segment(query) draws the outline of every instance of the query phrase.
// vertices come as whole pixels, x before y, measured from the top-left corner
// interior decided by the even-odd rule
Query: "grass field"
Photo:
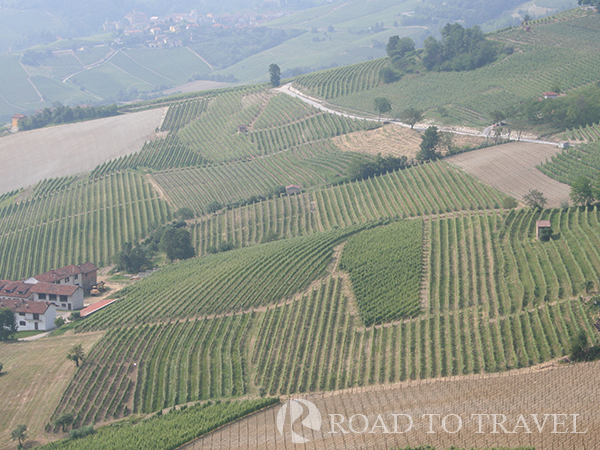
[[[52,413],[60,401],[64,391],[76,371],[75,365],[64,357],[69,349],[76,344],[82,344],[86,352],[103,337],[103,332],[44,338],[28,342],[0,343],[0,360],[3,364],[3,372],[0,378],[0,383],[3,387],[0,391],[0,447],[7,448],[10,444],[10,431],[20,424],[27,424],[29,433],[38,443],[43,443],[43,431]]]

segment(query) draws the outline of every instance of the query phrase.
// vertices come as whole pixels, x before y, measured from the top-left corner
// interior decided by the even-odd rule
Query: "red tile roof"
[[[25,299],[32,295],[31,287],[34,285],[26,284],[21,281],[0,280],[0,297],[7,296],[5,297],[21,298]]]
[[[36,293],[40,293],[62,295],[71,296],[76,292],[79,287],[75,285],[62,285],[50,283],[40,282],[39,283],[31,285],[31,292]]]
[[[20,313],[18,312],[37,314],[44,314],[53,303],[48,302],[38,301],[17,300],[9,299],[0,299],[0,308],[8,307],[10,309],[14,312]]]
[[[88,262],[80,265],[71,265],[51,271],[32,277],[41,282],[45,282],[50,283],[58,281],[77,274],[86,274],[98,270],[98,269],[92,262]]]
[[[555,92],[549,91],[548,92],[544,92],[542,95],[546,97],[547,96],[553,96],[557,97],[559,94]]]
[[[536,227],[540,228],[551,227],[551,222],[548,220],[539,220],[537,221],[536,222]]]
[[[302,189],[302,186],[293,184],[286,186],[286,189],[296,188],[298,189]]]

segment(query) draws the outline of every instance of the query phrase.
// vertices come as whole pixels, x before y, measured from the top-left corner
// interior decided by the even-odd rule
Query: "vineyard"
[[[185,261],[179,264],[169,266],[130,287],[119,292],[123,298],[110,307],[98,312],[78,326],[78,331],[110,328],[122,325],[132,325],[154,321],[168,321],[192,318],[209,314],[222,314],[270,305],[291,297],[302,290],[324,273],[331,259],[334,247],[341,241],[366,226],[359,225],[349,228],[256,246]]]
[[[194,242],[199,254],[205,254],[209,247],[217,245],[222,241],[231,242],[237,247],[244,247],[260,243],[267,238],[289,238],[353,225],[388,218],[411,217],[465,210],[469,211],[500,207],[504,195],[486,186],[468,175],[457,171],[444,162],[435,162],[365,180],[314,190],[294,196],[285,196],[226,211],[221,214],[201,218],[193,229]],[[194,202],[178,197],[174,204],[176,208],[184,206],[194,208]]]
[[[278,403],[278,399],[269,398],[240,401],[229,401],[212,404],[207,403],[195,405],[185,409],[176,410],[160,416],[156,416],[139,422],[133,420],[124,422],[99,430],[93,435],[80,439],[72,439],[59,441],[40,447],[40,450],[80,450],[93,448],[99,450],[119,449],[124,450],[138,450],[142,448],[148,450],[173,450],[195,438],[252,413]]]
[[[129,173],[111,175],[96,181],[85,180],[71,183],[71,179],[41,183],[33,190],[38,195],[18,203],[12,203],[0,208],[0,279],[20,279],[70,264],[92,261],[100,267],[109,263],[110,257],[120,250],[123,243],[143,238],[151,225],[164,223],[172,216],[167,202],[161,201],[149,185],[138,175]]]
[[[539,170],[548,176],[557,180],[563,183],[572,184],[578,177],[583,176],[588,177],[593,180],[598,180],[600,177],[600,147],[598,143],[593,143],[570,148],[552,157],[550,161],[543,163],[538,166]]]
[[[373,97],[387,97],[398,110],[411,107],[430,111],[443,105],[452,119],[458,123],[479,125],[488,123],[489,104],[499,109],[515,104],[523,99],[536,98],[557,83],[565,91],[597,81],[597,68],[600,63],[600,55],[596,50],[600,44],[600,17],[592,12],[585,13],[581,16],[565,17],[561,20],[536,23],[531,26],[531,32],[526,32],[519,27],[496,33],[491,38],[514,46],[519,51],[488,66],[469,72],[435,72],[406,76],[399,81],[385,85],[371,82],[376,77],[385,60],[370,61],[354,67],[353,71],[346,72],[347,68],[339,68],[300,77],[295,82],[298,87],[313,95],[331,100],[336,105],[364,111],[373,111]],[[351,83],[358,88],[348,88],[348,77],[359,77],[359,73],[361,78]]]
[[[349,272],[361,316],[366,326],[391,321],[420,314],[419,294],[422,268],[423,224],[421,220],[401,221],[401,222],[361,233],[350,239],[343,251],[340,263],[340,268]]]

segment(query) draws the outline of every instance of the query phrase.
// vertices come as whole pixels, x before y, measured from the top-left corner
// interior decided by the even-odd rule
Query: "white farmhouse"
[[[55,327],[54,322],[56,318],[56,308],[52,303],[48,302],[31,301],[20,299],[0,299],[0,308],[8,308],[14,313],[16,321],[18,327],[17,331],[24,331],[37,330],[46,331]]]

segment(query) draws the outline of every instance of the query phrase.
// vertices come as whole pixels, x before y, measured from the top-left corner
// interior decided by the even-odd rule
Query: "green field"
[[[494,34],[490,38],[515,46],[513,54],[490,65],[473,71],[463,72],[435,72],[406,76],[397,82],[369,89],[372,85],[371,80],[377,75],[378,67],[375,63],[365,63],[365,70],[357,70],[355,76],[361,73],[361,78],[354,83],[363,89],[347,89],[350,73],[346,68],[306,75],[296,79],[295,83],[311,94],[326,98],[336,105],[366,111],[373,111],[373,98],[381,96],[389,98],[396,111],[411,107],[433,112],[440,106],[445,107],[450,118],[456,123],[479,125],[487,124],[490,110],[506,107],[525,99],[536,98],[556,84],[564,91],[597,81],[596,68],[600,62],[600,57],[594,49],[600,45],[600,17],[596,14],[579,10],[571,10],[558,15],[553,19],[543,19],[533,23],[529,32],[516,28]]]

